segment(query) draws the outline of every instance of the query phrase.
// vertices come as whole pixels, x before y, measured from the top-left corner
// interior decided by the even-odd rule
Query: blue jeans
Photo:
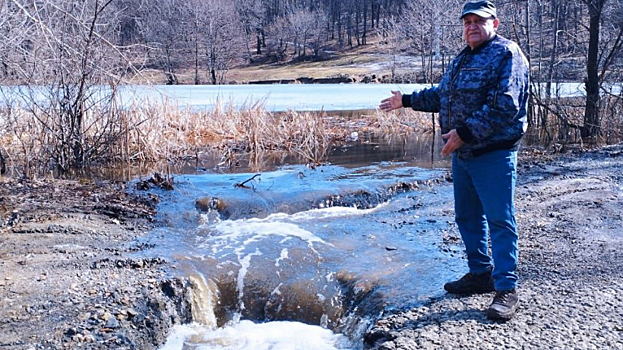
[[[473,273],[483,273],[492,269],[492,273],[495,289],[499,291],[514,289],[517,284],[518,236],[514,211],[514,197],[516,178],[517,152],[508,150],[495,150],[471,159],[461,159],[454,153],[452,161],[452,166],[454,190],[456,222],[466,248],[469,270]],[[488,254],[488,243],[489,233],[491,238],[491,245],[492,257]]]

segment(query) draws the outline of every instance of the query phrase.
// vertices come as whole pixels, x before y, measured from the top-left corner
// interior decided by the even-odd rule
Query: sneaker
[[[444,289],[448,292],[454,294],[468,295],[471,294],[482,294],[494,291],[494,286],[490,271],[480,274],[468,273],[458,280],[444,284]]]
[[[517,309],[518,303],[518,294],[514,288],[513,290],[501,291],[496,292],[496,294],[486,314],[489,319],[496,320],[500,320],[507,321],[511,319],[514,315]]]

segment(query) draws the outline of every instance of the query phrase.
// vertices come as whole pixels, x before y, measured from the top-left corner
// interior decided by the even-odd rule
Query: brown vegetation
[[[370,132],[399,134],[407,131],[431,129],[429,118],[420,113],[404,111],[400,114],[376,112],[353,119],[330,116],[323,112],[295,112],[270,113],[260,104],[239,108],[221,103],[211,110],[195,111],[170,103],[135,105],[112,112],[104,107],[93,107],[85,114],[84,123],[87,127],[83,135],[83,146],[92,164],[98,163],[175,160],[199,157],[199,153],[209,148],[218,149],[222,156],[222,165],[234,165],[236,160],[245,154],[258,155],[273,151],[295,153],[305,162],[316,164],[322,162],[330,147],[337,142],[344,142],[346,136],[354,132]],[[10,168],[27,176],[55,169],[66,159],[62,158],[62,151],[65,141],[51,128],[58,117],[55,109],[26,110],[20,107],[7,107],[1,112],[7,116],[0,125],[1,144]]]

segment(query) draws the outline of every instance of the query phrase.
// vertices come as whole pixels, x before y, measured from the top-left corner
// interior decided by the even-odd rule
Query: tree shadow
[[[471,308],[470,309],[460,310],[451,310],[429,313],[408,321],[403,324],[404,328],[413,329],[421,328],[427,325],[441,325],[447,322],[466,321],[474,321],[481,324],[490,324],[505,323],[505,321],[496,321],[487,319],[485,315],[486,310]]]

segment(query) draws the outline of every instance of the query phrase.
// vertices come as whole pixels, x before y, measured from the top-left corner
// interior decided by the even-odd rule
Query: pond
[[[363,110],[377,108],[380,100],[391,95],[392,90],[410,93],[431,86],[426,84],[293,84],[283,85],[276,84],[272,85],[183,85],[171,86],[157,85],[149,86],[139,85],[119,86],[119,94],[122,105],[150,103],[160,103],[164,101],[197,109],[211,109],[219,102],[225,105],[232,104],[238,107],[250,106],[260,101],[268,111],[284,111],[288,110],[309,111]],[[42,87],[30,89],[19,87],[0,87],[0,102],[27,100],[44,101],[49,93]],[[562,97],[585,96],[584,83],[561,83],[552,85],[552,95]],[[621,92],[621,84],[604,87],[616,95]],[[97,96],[108,94],[110,90],[108,87],[100,87]]]

